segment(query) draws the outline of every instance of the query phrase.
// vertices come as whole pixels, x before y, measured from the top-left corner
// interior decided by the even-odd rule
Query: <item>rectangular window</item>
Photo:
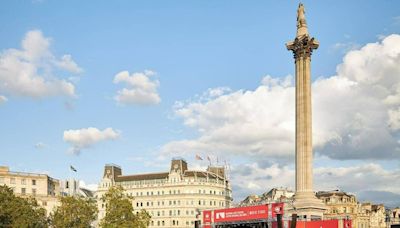
[[[26,184],[26,179],[21,179],[21,184],[24,185]]]
[[[35,196],[36,194],[36,189],[32,189],[32,195]]]
[[[4,177],[0,177],[0,184],[3,184],[4,182]]]
[[[26,188],[21,188],[21,194],[24,195],[26,194]]]
[[[15,178],[10,178],[10,184],[15,184]]]
[[[33,179],[32,181],[32,185],[36,185],[36,180]]]

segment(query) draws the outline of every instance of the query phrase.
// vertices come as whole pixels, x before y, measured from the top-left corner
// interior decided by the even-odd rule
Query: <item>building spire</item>
[[[296,37],[299,38],[305,35],[308,35],[307,22],[306,24],[305,13],[304,5],[301,2],[298,7],[297,14],[297,33]]]

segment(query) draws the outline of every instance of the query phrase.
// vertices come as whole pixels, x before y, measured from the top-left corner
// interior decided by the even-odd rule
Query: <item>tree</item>
[[[67,228],[71,227],[78,228],[84,228],[91,227],[91,224],[97,217],[98,210],[95,201],[91,199],[86,199],[82,197],[65,196],[60,198],[61,205],[50,215],[50,224],[55,228]]]
[[[24,198],[15,196],[12,189],[4,185],[5,186],[0,186],[0,227],[30,227],[37,228],[48,227],[48,221],[47,223],[46,213],[45,209],[39,206],[37,202],[34,198]]]
[[[143,210],[136,214],[133,213],[133,208],[132,203],[133,197],[124,195],[122,186],[113,186],[102,196],[102,200],[106,206],[106,214],[104,218],[100,221],[100,226],[105,228],[124,227],[147,228],[149,224],[151,218],[149,214],[144,210]]]
[[[146,228],[148,227],[150,223],[151,217],[147,211],[143,210],[142,210],[136,215],[137,219],[135,224],[136,226],[134,227],[141,228]]]

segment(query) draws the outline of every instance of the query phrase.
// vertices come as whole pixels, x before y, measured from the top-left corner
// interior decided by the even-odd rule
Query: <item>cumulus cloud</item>
[[[116,84],[120,83],[124,83],[128,88],[123,88],[117,92],[117,94],[114,98],[119,104],[132,105],[154,105],[160,103],[161,99],[158,93],[157,89],[160,85],[159,81],[153,78],[156,73],[147,69],[146,71],[142,72],[137,72],[130,75],[128,71],[123,71],[115,75],[113,82]]]
[[[313,99],[313,137],[314,151],[321,155],[327,156],[333,159],[387,159],[400,158],[399,136],[400,116],[400,35],[390,35],[380,42],[368,44],[357,50],[350,51],[344,56],[343,61],[337,68],[337,74],[330,77],[320,78],[312,83]],[[266,156],[270,159],[280,160],[290,158],[294,155],[294,137],[295,117],[294,108],[295,90],[292,76],[277,78],[268,75],[263,78],[260,86],[254,90],[248,90],[230,91],[214,96],[209,95],[207,99],[190,100],[177,102],[174,107],[175,115],[180,117],[185,125],[196,130],[200,135],[196,138],[169,142],[161,148],[162,155],[183,155],[200,151],[215,153],[235,154],[241,156]]]
[[[96,128],[90,127],[81,129],[64,131],[63,140],[71,145],[71,147],[68,151],[74,154],[79,154],[82,149],[88,148],[102,141],[113,140],[117,139],[120,135],[120,132],[112,129],[113,128],[107,128],[103,130],[100,130]]]
[[[271,165],[267,167],[261,167],[257,162],[240,165],[236,165],[232,167],[231,178],[231,183],[233,183],[233,192],[235,201],[239,202],[240,201],[250,194],[261,194],[268,191],[272,188],[277,187],[288,187],[293,189],[294,179],[294,171],[287,166],[281,166],[276,163]]]
[[[70,72],[76,73],[80,73],[83,72],[83,69],[79,67],[75,61],[73,60],[71,55],[63,55],[59,61],[56,61],[56,65],[61,68],[66,70]]]
[[[78,73],[83,70],[75,63],[70,55],[65,55],[59,59],[53,55],[50,49],[51,39],[43,36],[42,32],[37,29],[27,32],[21,44],[21,49],[7,49],[2,51],[0,55],[0,92],[7,95],[24,97],[41,98],[51,96],[66,96],[75,97],[75,87],[73,83],[56,75],[56,72],[63,70],[73,73]]]
[[[378,164],[372,163],[361,163],[350,167],[322,167],[314,169],[314,189],[317,191],[322,191],[338,189],[360,196],[360,200],[368,200],[379,203],[381,198],[400,191],[400,184],[393,180],[400,178],[400,169],[388,171]],[[294,169],[288,166],[283,166],[276,163],[266,167],[261,167],[258,161],[250,164],[235,166],[232,169],[232,183],[234,183],[234,192],[236,201],[242,200],[250,193],[260,194],[269,190],[274,187],[288,187],[294,191]],[[387,183],[391,183],[389,186]]]

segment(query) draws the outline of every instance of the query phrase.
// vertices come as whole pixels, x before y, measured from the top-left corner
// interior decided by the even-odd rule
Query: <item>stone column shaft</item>
[[[310,56],[298,57],[295,62],[296,66],[296,192],[312,192],[313,187],[312,166],[312,124],[311,95],[310,63]]]

